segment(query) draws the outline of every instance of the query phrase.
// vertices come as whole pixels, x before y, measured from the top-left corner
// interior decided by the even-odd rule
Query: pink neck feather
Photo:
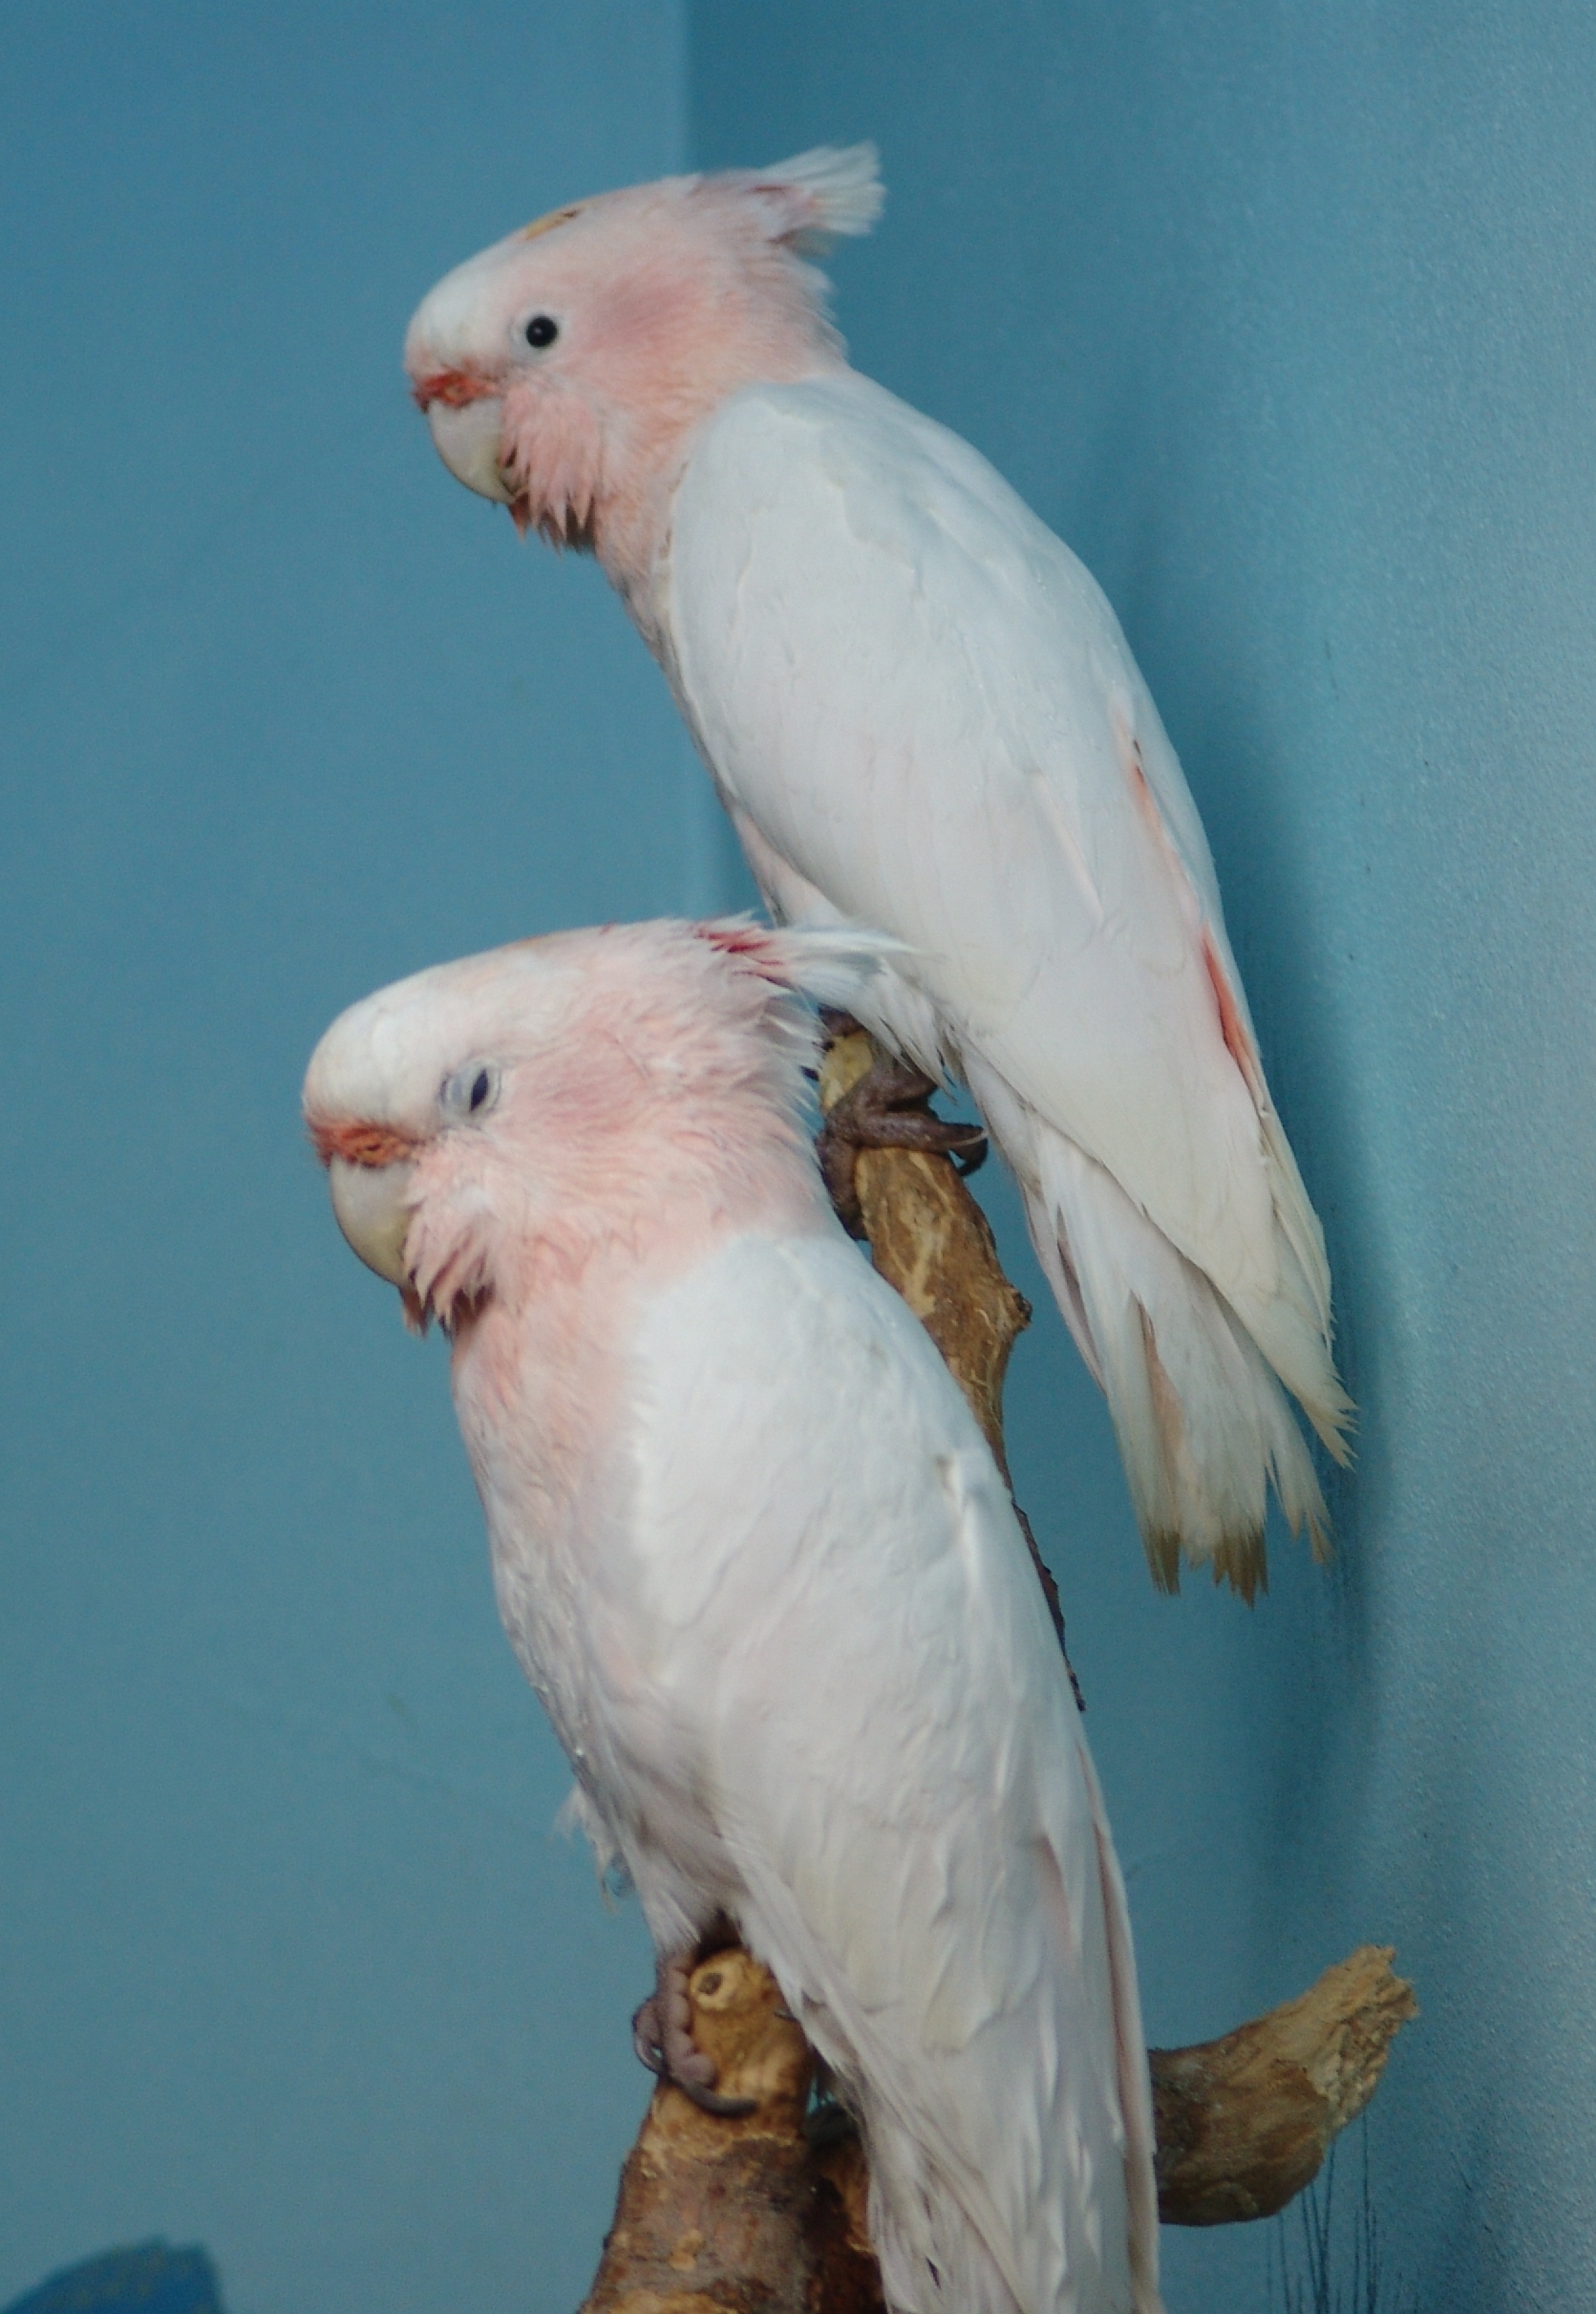
[[[536,526],[555,544],[592,546],[617,589],[633,602],[643,591],[667,533],[670,502],[694,433],[730,396],[751,385],[792,382],[846,369],[843,352],[819,305],[818,276],[756,231],[744,211],[703,191],[634,214],[618,206],[607,275],[593,292],[582,358],[566,370],[521,373],[503,395],[503,465],[517,494],[513,510],[521,527]]]
[[[522,1496],[529,1488],[547,1511],[579,1497],[595,1440],[609,1433],[628,1386],[626,1344],[639,1303],[692,1268],[728,1239],[750,1232],[783,1237],[829,1232],[837,1227],[810,1154],[793,1125],[794,1088],[764,1066],[696,1100],[677,1086],[664,1096],[628,1050],[623,1032],[603,1049],[584,1046],[578,1070],[543,1075],[534,1116],[518,1118],[495,1185],[460,1183],[427,1190],[409,1247],[422,1293],[452,1324],[454,1384],[459,1414],[479,1470],[518,1439],[511,1488]]]
[[[513,1316],[548,1297],[585,1296],[600,1275],[646,1283],[682,1273],[721,1238],[752,1230],[788,1235],[835,1226],[798,1121],[811,1032],[795,1005],[753,971],[729,975],[714,943],[681,932],[676,972],[640,982],[629,951],[648,927],[617,932],[612,974],[595,970],[582,989],[582,1016],[507,1072],[502,1105],[488,1133],[442,1135],[415,1157],[415,1217],[406,1246],[419,1306],[457,1331],[487,1300]]]

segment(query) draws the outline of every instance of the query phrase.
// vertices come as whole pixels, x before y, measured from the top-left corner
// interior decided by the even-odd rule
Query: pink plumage
[[[865,2130],[872,2168],[871,2224],[894,2314],[1158,2314],[1149,2091],[1123,1890],[1066,1671],[1001,1479],[972,1417],[924,1331],[842,1234],[819,1181],[805,1114],[815,1022],[795,993],[857,1003],[881,962],[855,935],[664,923],[561,935],[436,969],[371,996],[334,1022],[309,1064],[304,1103],[351,1245],[453,1339],[452,1389],[483,1504],[503,1623],[574,1767],[577,1812],[602,1857],[626,1867],[662,1957],[678,1954],[722,1916],[767,1964]]]

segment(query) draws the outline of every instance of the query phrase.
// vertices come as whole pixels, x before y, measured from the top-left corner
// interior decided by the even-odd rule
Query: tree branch
[[[622,2176],[615,2220],[584,2314],[881,2314],[883,2300],[866,2227],[867,2168],[858,2136],[834,2106],[809,2114],[815,2062],[767,1970],[735,1947],[702,1957],[691,1979],[694,2040],[715,2060],[719,2089],[755,2104],[746,2119],[709,2117],[668,2084],[657,2088]],[[1270,2216],[1312,2179],[1333,2136],[1368,2105],[1398,2027],[1417,2011],[1412,1988],[1391,1971],[1392,1948],[1361,1947],[1298,1998],[1206,2045],[1151,2052],[1160,2217],[1167,2224],[1208,2225]],[[901,1149],[867,1149],[857,1158],[857,1189],[875,1265],[925,1323],[970,1403],[1007,1479],[1000,1399],[1009,1355],[1031,1312],[999,1266],[990,1226],[947,1158]],[[869,1069],[875,1051],[863,1030],[836,1035],[821,1065],[820,1099],[827,1110]],[[1027,1541],[1063,1641],[1057,1593],[1021,1512]]]
[[[1412,1986],[1391,1970],[1394,1948],[1366,1945],[1325,1972],[1306,1993],[1213,2042],[1181,2049],[1149,2051],[1153,2084],[1160,2215],[1166,2222],[1196,2226],[1249,2220],[1272,2215],[1312,2180],[1333,2137],[1363,2111],[1375,2090],[1396,2031],[1418,2011]]]
[[[881,2314],[883,2300],[866,2227],[867,2169],[862,2144],[834,2108],[821,2108],[821,2128],[805,2127],[814,2061],[770,1974],[741,1949],[709,1955],[691,1977],[694,2040],[716,2061],[719,2089],[756,2105],[747,2119],[711,2118],[669,2085],[657,2088],[622,2177],[615,2219],[585,2314]],[[1366,1946],[1326,1972],[1307,1993],[1208,2045],[1150,2052],[1157,2131],[1160,2216],[1166,2224],[1205,2225],[1268,2217],[1311,2181],[1331,2140],[1370,2101],[1399,2026],[1416,2012],[1412,1988],[1391,1971],[1392,1949]]]

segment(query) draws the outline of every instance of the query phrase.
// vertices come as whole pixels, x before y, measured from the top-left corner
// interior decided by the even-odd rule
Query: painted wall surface
[[[679,17],[671,0],[563,0],[563,5],[55,8],[12,2],[0,27],[4,718],[4,1329],[0,1777],[0,2305],[56,2267],[119,2241],[203,2239],[220,2263],[230,2314],[437,2314],[445,2307],[569,2309],[590,2274],[645,2087],[625,2025],[650,1974],[636,1909],[605,1918],[587,1856],[550,1830],[568,1779],[499,1630],[438,1343],[417,1346],[339,1241],[297,1122],[298,1081],[316,1036],[343,1003],[420,964],[557,924],[714,903],[719,830],[655,676],[593,568],[534,552],[445,475],[404,392],[398,345],[412,305],[447,265],[564,197],[672,166],[682,125]]]
[[[1209,1593],[1157,1602],[1141,1578],[1104,1420],[1052,1316],[1039,1317],[1015,1378],[1019,1488],[1054,1554],[1134,1903],[1152,2035],[1197,2039],[1286,1996],[1360,1939],[1394,1940],[1423,2001],[1368,2125],[1388,2258],[1429,2309],[1565,2309],[1596,2303],[1595,1565],[1590,1507],[1596,1116],[1593,1078],[1596,379],[1596,21],[1587,11],[1462,4],[956,0],[693,0],[694,159],[757,164],[816,141],[880,140],[891,202],[877,240],[839,253],[840,313],[859,365],[974,439],[1084,557],[1119,609],[1204,810],[1276,1093],[1331,1240],[1345,1366],[1363,1409],[1356,1477],[1336,1493],[1341,1555],[1321,1575],[1281,1547],[1273,1594],[1254,1614]],[[1266,2227],[1166,2239],[1171,2306],[1184,2314],[1263,2307]]]

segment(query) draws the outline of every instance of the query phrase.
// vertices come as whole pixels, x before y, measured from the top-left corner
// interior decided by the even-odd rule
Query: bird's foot
[[[833,1206],[848,1233],[862,1238],[865,1232],[855,1179],[856,1161],[862,1149],[903,1148],[948,1155],[963,1175],[972,1172],[986,1160],[988,1140],[981,1126],[937,1118],[928,1105],[936,1082],[905,1060],[880,1053],[869,1070],[829,1109],[817,1139],[817,1154]]]
[[[633,2046],[642,2064],[663,2080],[670,2082],[705,2113],[729,2118],[747,2116],[756,2110],[756,2100],[718,2094],[713,2086],[716,2076],[714,2063],[692,2041],[689,1979],[704,1949],[702,1942],[661,1957],[656,1961],[656,1991],[639,2006],[632,2019]]]

